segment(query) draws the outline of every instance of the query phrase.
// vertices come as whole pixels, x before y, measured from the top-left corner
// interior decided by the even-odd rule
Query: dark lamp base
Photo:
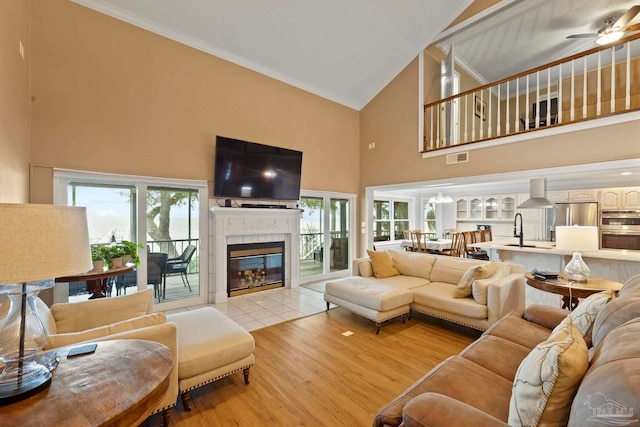
[[[46,389],[51,384],[51,374],[47,368],[41,365],[35,365],[38,367],[35,370],[27,373],[23,376],[22,381],[18,382],[17,378],[13,376],[6,378],[1,378],[5,375],[0,376],[0,406],[14,403],[28,398]]]

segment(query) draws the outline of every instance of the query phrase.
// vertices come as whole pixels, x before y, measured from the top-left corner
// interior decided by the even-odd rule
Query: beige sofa
[[[118,339],[143,339],[159,342],[170,348],[174,355],[174,368],[171,374],[169,387],[162,401],[150,415],[162,411],[165,427],[169,424],[172,409],[180,392],[185,410],[190,411],[191,390],[237,372],[243,372],[245,383],[249,384],[249,370],[253,365],[255,344],[252,335],[215,308],[205,307],[166,316],[162,313],[153,313],[153,295],[150,289],[128,295],[72,303],[54,304],[50,309],[41,300],[37,300],[38,310],[45,324],[48,335],[45,350],[91,341]]]
[[[369,252],[370,257],[354,259],[351,277],[327,282],[324,297],[329,311],[330,302],[376,322],[376,334],[382,322],[400,316],[404,317],[413,310],[484,331],[492,324],[512,310],[525,307],[525,292],[524,267],[516,264],[502,263],[493,263],[494,272],[490,277],[472,280],[468,297],[454,297],[461,282],[468,270],[489,262],[439,255],[390,250],[385,252]],[[389,257],[394,268],[382,268],[382,275],[376,268],[377,261],[372,263],[371,257]]]
[[[477,340],[457,355],[446,359],[379,411],[373,422],[373,427],[394,426],[412,427],[421,426],[505,426],[509,425],[574,426],[636,425],[640,423],[637,405],[640,398],[640,275],[623,287],[618,297],[608,301],[611,295],[595,295],[580,303],[571,316],[573,324],[572,333],[564,338],[558,335],[568,324],[568,311],[553,307],[536,305],[509,314],[494,324]],[[537,363],[532,363],[541,353],[545,357]],[[554,335],[565,340],[553,340]]]

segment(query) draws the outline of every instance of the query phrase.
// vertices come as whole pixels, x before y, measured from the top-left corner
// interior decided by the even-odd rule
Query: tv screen
[[[298,200],[300,195],[300,188],[302,157],[303,152],[219,136],[216,137],[216,147],[214,181],[214,197],[243,198],[264,198],[282,200]]]

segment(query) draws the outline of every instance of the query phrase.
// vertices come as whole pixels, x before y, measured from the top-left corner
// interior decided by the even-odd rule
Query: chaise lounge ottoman
[[[167,320],[176,324],[177,332],[178,366],[178,387],[182,397],[184,409],[190,411],[191,390],[243,370],[245,384],[249,384],[249,372],[255,361],[253,353],[255,345],[252,335],[239,325],[218,310],[212,307],[204,307],[199,309],[168,315]]]
[[[410,305],[413,300],[413,294],[411,290],[401,286],[394,286],[384,283],[378,283],[374,280],[362,277],[351,277],[327,282],[324,296],[328,311],[331,303],[344,307],[357,314],[376,322],[376,334],[378,334],[382,322],[401,315],[404,323],[406,316],[410,311]]]

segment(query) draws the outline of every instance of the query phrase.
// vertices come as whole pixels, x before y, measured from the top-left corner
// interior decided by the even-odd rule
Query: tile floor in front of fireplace
[[[323,298],[323,293],[303,287],[293,289],[281,288],[263,291],[232,297],[226,303],[206,305],[216,308],[225,314],[248,331],[254,330],[292,319],[303,317],[321,312],[326,309],[326,304]],[[165,312],[167,314],[200,308],[203,304]]]

